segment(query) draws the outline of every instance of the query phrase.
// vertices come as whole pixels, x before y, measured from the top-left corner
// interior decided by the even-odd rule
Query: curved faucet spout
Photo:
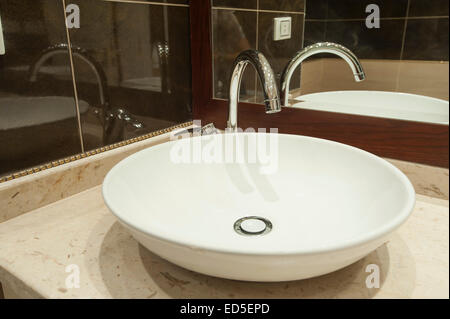
[[[239,97],[242,76],[247,65],[250,64],[255,68],[262,85],[264,95],[265,111],[269,114],[281,111],[281,107],[278,90],[276,83],[275,75],[269,63],[263,54],[255,50],[246,50],[239,54],[233,64],[232,73],[230,81],[229,96],[229,111],[227,125],[227,129],[231,129],[233,131],[237,131],[237,108]]]
[[[107,83],[106,76],[100,64],[89,55],[86,50],[79,47],[72,46],[71,48],[73,56],[79,58],[86,63],[91,69],[94,72],[98,85],[100,104],[105,107],[109,107],[109,97],[107,93]],[[63,43],[51,46],[44,50],[31,65],[29,71],[29,80],[34,83],[37,79],[37,75],[39,71],[44,64],[49,59],[56,55],[63,54],[69,54],[69,46]]]
[[[291,78],[296,68],[307,58],[313,55],[321,53],[329,53],[337,55],[346,61],[350,67],[354,75],[355,81],[359,82],[365,80],[365,74],[361,64],[355,54],[347,48],[339,44],[328,42],[320,42],[306,47],[298,52],[296,54],[291,60],[285,68],[281,77],[281,92],[283,100],[283,106],[288,106],[289,104],[288,97]]]

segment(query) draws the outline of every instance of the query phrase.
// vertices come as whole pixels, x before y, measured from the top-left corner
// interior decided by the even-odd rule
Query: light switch
[[[274,18],[274,41],[284,40],[292,38],[291,37],[291,28],[292,18],[290,17],[281,17],[279,18]]]
[[[290,33],[291,25],[291,21],[286,20],[282,20],[280,24],[280,36],[283,37],[289,37],[290,39],[291,31]]]

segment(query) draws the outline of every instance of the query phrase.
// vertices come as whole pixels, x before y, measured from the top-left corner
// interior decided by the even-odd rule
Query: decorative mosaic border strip
[[[25,176],[68,163],[91,156],[111,150],[141,141],[164,134],[168,133],[176,129],[183,128],[193,125],[193,121],[183,123],[163,129],[152,132],[133,138],[113,144],[102,147],[86,152],[75,155],[34,167],[9,175],[0,178],[0,183],[2,183]]]

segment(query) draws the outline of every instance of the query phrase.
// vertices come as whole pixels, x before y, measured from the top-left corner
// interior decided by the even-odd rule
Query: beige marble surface
[[[166,133],[160,135],[104,152],[84,158],[9,181],[0,184],[0,223],[30,211],[49,204],[101,184],[107,172],[116,164],[123,159],[132,154],[145,148],[165,142],[170,140],[171,133]]]
[[[415,209],[411,217],[391,237],[389,242],[358,262],[339,271],[313,279],[282,283],[250,283],[213,278],[185,270],[159,258],[137,243],[116,220],[104,205],[101,195],[101,188],[98,186],[0,224],[0,281],[4,284],[6,297],[11,296],[31,298],[237,298],[449,298],[449,220],[448,201],[418,195]],[[365,285],[366,276],[365,267],[369,264],[378,264],[381,270],[381,288],[368,289]],[[67,277],[66,266],[76,264],[80,270],[80,288],[67,289],[65,282]]]
[[[386,159],[398,168],[408,177],[415,189],[416,193],[432,197],[449,200],[449,169],[445,168],[431,166],[415,163],[391,159]]]

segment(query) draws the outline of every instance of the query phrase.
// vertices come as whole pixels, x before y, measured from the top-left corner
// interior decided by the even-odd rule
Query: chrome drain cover
[[[264,218],[256,216],[250,216],[241,218],[234,223],[234,229],[238,234],[243,235],[249,236],[256,235],[263,235],[269,233],[272,229],[273,225],[270,221]]]

